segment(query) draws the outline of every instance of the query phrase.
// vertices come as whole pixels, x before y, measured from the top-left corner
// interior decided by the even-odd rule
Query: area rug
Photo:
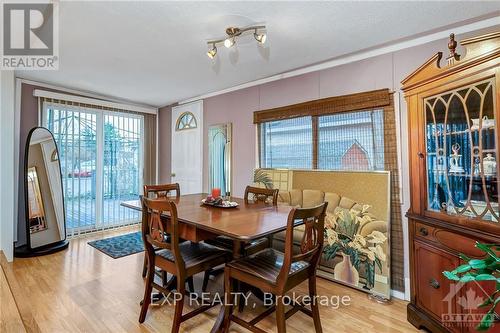
[[[136,232],[128,234],[122,235],[94,241],[88,242],[89,245],[115,259],[130,255],[144,251],[144,247],[141,232]]]

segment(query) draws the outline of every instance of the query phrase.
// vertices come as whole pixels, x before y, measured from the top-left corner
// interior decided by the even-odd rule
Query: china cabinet
[[[409,222],[411,301],[408,307],[408,320],[418,328],[425,328],[433,332],[474,332],[477,324],[477,314],[482,312],[478,305],[496,285],[489,283],[459,285],[446,279],[441,272],[453,269],[462,263],[458,254],[462,253],[470,257],[480,257],[482,253],[474,246],[476,241],[487,243],[500,243],[499,190],[498,186],[499,166],[498,162],[500,138],[498,126],[500,98],[500,32],[462,40],[464,56],[458,55],[456,41],[452,33],[448,44],[449,52],[445,62],[441,63],[442,53],[438,53],[402,81],[408,110],[411,206],[407,214]]]

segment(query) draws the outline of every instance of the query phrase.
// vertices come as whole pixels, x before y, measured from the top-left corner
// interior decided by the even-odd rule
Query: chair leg
[[[285,305],[284,305],[282,297],[281,297],[277,300],[276,305],[276,312],[277,332],[280,333],[286,333],[286,326],[285,309]]]
[[[316,333],[322,333],[322,328],[321,324],[319,311],[319,307],[315,299],[316,295],[317,295],[316,284],[316,276],[315,274],[309,277],[309,295],[313,301],[311,303],[311,307],[313,318]]]
[[[190,276],[187,280],[190,292],[193,293],[195,293],[194,283],[193,276]]]
[[[145,283],[145,290],[143,300],[142,302],[140,315],[139,320],[140,323],[143,323],[145,320],[149,305],[150,305],[151,301],[152,284],[154,279],[154,265],[153,267],[148,265],[146,282]]]
[[[210,269],[206,271],[205,270],[204,277],[202,287],[202,291],[203,293],[206,292],[210,276],[210,274],[212,270]]]
[[[182,315],[184,303],[185,293],[185,283],[186,283],[185,279],[178,276],[177,279],[177,292],[181,295],[179,300],[176,300],[175,305],[174,318],[173,320],[171,332],[174,333],[178,333],[182,322]]]
[[[142,276],[143,278],[146,277],[148,264],[147,254],[145,254],[144,257],[144,261],[143,265]]]
[[[245,296],[249,293],[244,293],[244,291],[242,290],[238,297],[238,311],[239,313],[243,312],[244,309],[246,304],[245,303],[245,299],[244,294]]]
[[[231,323],[231,317],[233,310],[233,305],[236,298],[232,296],[234,280],[230,276],[230,269],[226,268],[224,274],[224,282],[225,298],[224,298],[226,302],[225,307],[223,327],[223,332],[229,332],[229,328]]]

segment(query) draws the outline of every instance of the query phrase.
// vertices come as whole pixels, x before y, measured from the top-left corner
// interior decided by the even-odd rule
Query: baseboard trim
[[[402,300],[406,300],[405,297],[405,293],[401,291],[395,290],[391,290],[391,296],[398,299]]]

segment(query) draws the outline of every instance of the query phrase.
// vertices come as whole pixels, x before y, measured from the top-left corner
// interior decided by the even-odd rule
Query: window
[[[315,122],[313,117],[302,117],[260,123],[260,140],[259,144],[260,154],[260,167],[265,168],[313,169],[336,170],[384,170],[384,132],[383,109],[341,113],[317,117]],[[317,126],[317,140],[313,140],[314,126]],[[315,151],[317,155],[317,162],[315,166]],[[312,144],[317,141],[317,148]]]
[[[318,169],[341,170],[384,170],[384,135],[383,110],[369,110],[344,113],[318,117]]]
[[[312,168],[312,124],[311,117],[302,117],[290,119],[260,123],[260,157],[261,167],[268,168]]]
[[[176,125],[176,129],[177,131],[181,130],[192,129],[197,128],[197,124],[195,116],[190,112],[185,112],[181,114],[177,120]]]
[[[61,164],[65,202],[67,230],[69,236],[84,232],[127,224],[139,221],[139,213],[120,206],[121,201],[137,199],[141,191],[143,179],[143,116],[56,103],[43,102],[43,123],[54,135],[59,151],[59,159]]]

